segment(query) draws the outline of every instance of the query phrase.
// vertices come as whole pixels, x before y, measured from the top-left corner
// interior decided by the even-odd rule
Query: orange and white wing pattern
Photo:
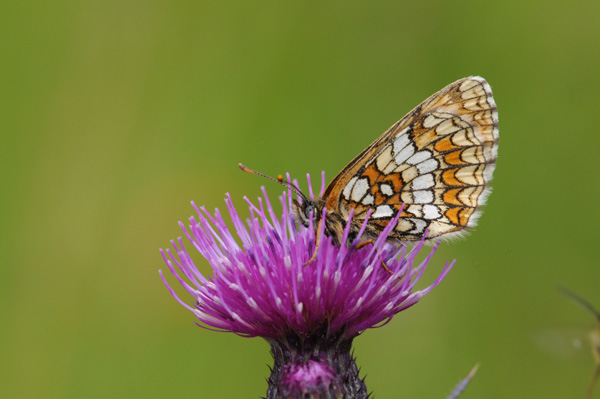
[[[375,236],[403,209],[398,223],[389,238],[406,241],[420,240],[427,231],[427,239],[441,236],[450,237],[463,233],[465,228],[474,226],[480,214],[479,208],[485,201],[490,192],[489,186],[496,163],[498,144],[498,115],[491,88],[482,77],[469,77],[454,82],[430,97],[395,124],[348,165],[328,186],[324,196],[328,212],[335,212],[347,221],[351,208],[355,210],[353,223],[361,223],[366,217],[368,211],[372,210],[367,226],[367,233]]]

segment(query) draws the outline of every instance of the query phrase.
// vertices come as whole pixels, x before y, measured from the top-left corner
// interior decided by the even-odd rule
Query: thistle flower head
[[[179,223],[188,241],[209,263],[213,271],[212,277],[203,275],[196,267],[181,238],[172,241],[173,249],[160,250],[170,271],[195,301],[190,306],[175,293],[161,272],[162,277],[169,290],[179,303],[194,313],[200,326],[208,329],[231,332],[248,337],[261,336],[271,343],[275,364],[271,378],[293,388],[302,389],[304,383],[316,385],[331,380],[333,375],[351,370],[359,375],[350,353],[351,340],[366,329],[385,325],[397,313],[415,304],[446,276],[453,264],[448,264],[429,287],[419,290],[415,288],[437,246],[432,249],[424,261],[418,263],[414,260],[424,242],[417,242],[410,250],[406,244],[396,245],[385,241],[399,218],[392,220],[372,244],[357,248],[361,234],[349,245],[335,246],[329,237],[322,235],[317,255],[312,263],[305,265],[315,250],[316,226],[305,227],[295,222],[292,212],[292,196],[289,190],[280,198],[283,208],[282,214],[276,214],[263,187],[263,198],[258,198],[257,206],[246,198],[250,211],[250,218],[244,222],[238,214],[228,194],[225,201],[232,227],[228,227],[219,209],[212,213],[192,203],[197,215],[189,219],[189,226]],[[352,363],[340,368],[339,362],[326,360],[337,357],[333,352],[341,348],[348,354],[343,358]],[[339,384],[328,384],[336,389],[345,391]],[[349,231],[346,227],[343,242],[347,242]],[[294,361],[294,353],[298,354],[300,361]]]
[[[315,230],[313,226],[306,228],[295,223],[291,210],[291,194],[285,191],[282,199],[283,215],[277,216],[263,187],[264,198],[258,198],[258,207],[246,198],[250,208],[250,218],[245,223],[239,216],[228,193],[225,203],[234,229],[230,230],[218,208],[213,215],[203,207],[199,208],[192,202],[198,217],[191,217],[188,228],[180,221],[180,225],[191,244],[209,263],[213,270],[213,277],[205,276],[198,271],[181,238],[171,241],[174,250],[161,251],[170,271],[196,302],[192,307],[178,297],[161,274],[172,295],[185,307],[194,313],[203,328],[227,331],[250,337],[257,336],[278,339],[292,332],[300,336],[308,336],[326,327],[329,335],[343,330],[343,337],[352,337],[367,329],[387,323],[397,313],[413,305],[443,279],[452,265],[447,265],[433,284],[423,290],[413,291],[437,245],[421,263],[415,265],[415,258],[424,242],[416,243],[410,251],[405,244],[397,246],[385,241],[398,218],[389,224],[373,244],[357,249],[358,239],[350,245],[335,246],[328,237],[323,236],[316,258],[312,263],[305,265],[315,249]]]

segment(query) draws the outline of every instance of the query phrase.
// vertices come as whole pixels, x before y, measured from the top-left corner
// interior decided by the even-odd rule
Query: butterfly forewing
[[[347,221],[351,208],[355,209],[353,223],[363,223],[369,210],[373,210],[367,225],[367,233],[376,236],[402,208],[401,218],[389,238],[400,240],[419,240],[427,230],[427,239],[443,235],[451,236],[462,233],[466,227],[473,227],[479,215],[478,207],[484,203],[489,191],[488,185],[491,179],[497,157],[498,137],[498,121],[497,110],[490,87],[484,79],[479,77],[468,77],[453,83],[430,97],[395,124],[343,169],[327,188],[324,194],[328,213],[334,213]]]

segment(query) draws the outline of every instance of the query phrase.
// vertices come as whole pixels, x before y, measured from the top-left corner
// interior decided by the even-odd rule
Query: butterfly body
[[[415,241],[424,238],[429,239],[441,236],[450,237],[463,234],[465,229],[474,226],[480,213],[479,206],[484,203],[490,191],[489,185],[496,162],[498,142],[498,117],[490,86],[481,77],[468,77],[453,83],[433,95],[392,126],[344,168],[327,187],[322,197],[315,200],[305,200],[294,203],[296,219],[307,227],[312,214],[314,227],[319,223],[323,208],[327,208],[325,219],[325,234],[340,244],[344,227],[350,218],[350,211],[354,210],[350,228],[351,237],[358,232],[369,214],[365,232],[368,237],[376,237],[401,210],[400,219],[388,238],[398,241]]]
[[[306,227],[310,226],[310,220],[312,216],[313,226],[318,226],[323,209],[326,205],[326,201],[322,198],[315,200],[304,200],[301,204],[297,201],[293,201],[293,209],[295,220],[301,223]],[[326,236],[331,237],[334,244],[340,245],[342,240],[344,228],[348,220],[334,210],[328,210],[325,216],[325,228],[324,232]],[[360,224],[351,222],[349,237],[350,242],[354,240],[360,229]]]

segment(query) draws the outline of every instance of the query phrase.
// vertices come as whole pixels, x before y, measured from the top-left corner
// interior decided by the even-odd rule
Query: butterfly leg
[[[317,228],[317,235],[315,239],[315,249],[311,257],[308,261],[304,263],[304,266],[306,266],[314,261],[317,255],[321,239],[322,234],[321,231],[322,231],[321,226],[323,222],[322,219],[320,219]]]
[[[372,239],[369,239],[365,241],[360,243],[356,246],[356,249],[359,249],[365,247],[366,245],[373,244],[374,246],[374,243]]]
[[[370,244],[374,245],[374,243],[372,239],[369,239],[365,241],[360,243],[356,246],[356,249],[359,249],[364,247]],[[385,270],[389,273],[393,275],[394,274],[388,267],[383,260],[381,260],[381,264],[384,269]]]

